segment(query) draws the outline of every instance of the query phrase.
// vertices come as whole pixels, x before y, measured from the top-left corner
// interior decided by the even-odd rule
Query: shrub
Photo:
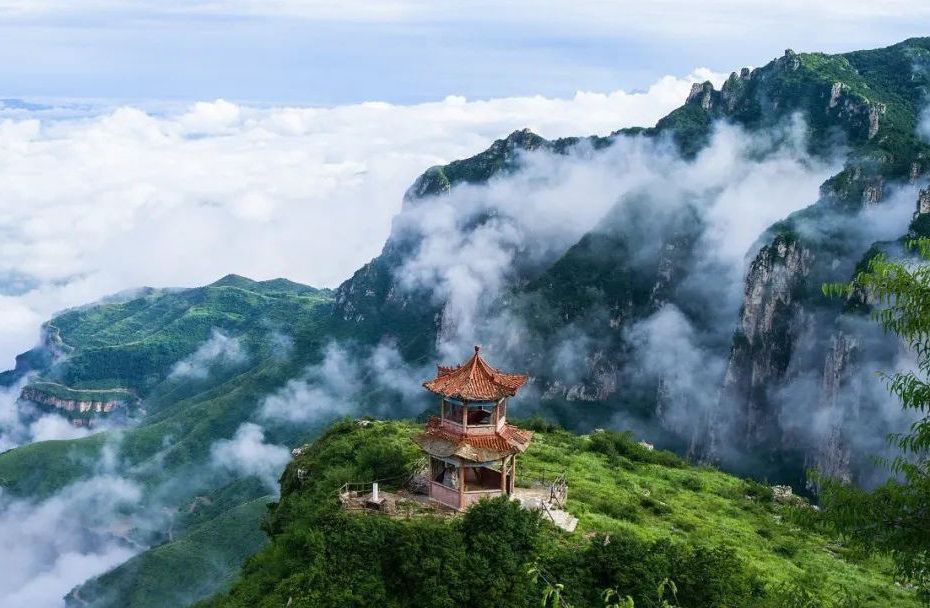
[[[596,501],[592,506],[595,511],[614,519],[623,520],[635,523],[641,521],[640,513],[638,509],[635,505],[624,502],[604,498]]]
[[[642,507],[647,509],[655,515],[660,516],[670,513],[672,510],[668,505],[650,496],[644,496],[640,498],[640,503]]]
[[[628,431],[622,433],[610,430],[596,432],[591,435],[588,446],[591,451],[605,455],[612,464],[619,467],[620,457],[626,458],[630,461],[679,468],[684,466],[684,461],[671,452],[660,450],[651,450],[639,444],[633,437],[632,433]]]
[[[772,488],[770,486],[751,480],[747,480],[744,482],[743,493],[747,497],[767,502],[771,502],[774,496]]]
[[[704,487],[704,482],[696,475],[687,475],[681,482],[682,487],[686,489],[694,492],[698,492],[703,491]]]
[[[542,417],[538,412],[528,418],[511,420],[510,422],[522,428],[542,433],[551,433],[563,429],[559,424]]]
[[[789,559],[794,558],[799,549],[799,545],[796,542],[788,540],[780,543],[773,547],[773,551],[778,554]]]
[[[724,606],[730,608],[757,607],[764,592],[763,586],[731,549],[714,549],[666,540],[648,542],[630,534],[618,534],[610,537],[595,536],[586,550],[579,556],[564,556],[566,566],[576,572],[587,573],[584,577],[575,576],[569,583],[568,577],[559,578],[560,582],[568,582],[567,589],[576,595],[585,594],[584,602],[574,600],[575,605],[602,606],[599,595],[602,589],[615,589],[622,598],[629,595],[637,608],[658,608],[663,605],[656,591],[666,578],[675,585],[681,606],[689,608],[708,608]]]

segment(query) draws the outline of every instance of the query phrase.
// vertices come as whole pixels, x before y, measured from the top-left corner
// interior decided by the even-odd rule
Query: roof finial
[[[475,352],[478,353],[480,349],[480,347],[479,345],[475,345],[474,348]]]

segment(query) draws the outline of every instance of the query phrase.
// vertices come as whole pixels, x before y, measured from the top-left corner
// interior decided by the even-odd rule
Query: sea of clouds
[[[0,113],[0,320],[0,366],[9,367],[13,356],[35,344],[40,323],[57,310],[94,301],[104,295],[139,286],[196,286],[233,272],[258,279],[282,276],[318,286],[334,286],[379,252],[407,187],[427,167],[480,152],[495,139],[524,126],[548,137],[607,133],[624,126],[649,125],[683,102],[693,81],[721,78],[703,69],[682,78],[666,77],[640,92],[580,93],[569,99],[530,97],[470,101],[460,97],[408,106],[376,102],[325,108],[291,107],[257,108],[216,100],[178,109],[142,110],[134,107],[88,108],[77,114],[63,110],[18,108]]]
[[[470,101],[457,97],[411,106],[373,103],[327,108],[255,108],[217,100],[179,109],[23,107],[0,110],[0,343],[0,359],[9,367],[14,355],[36,344],[40,324],[56,310],[88,303],[106,295],[144,285],[160,287],[204,284],[232,272],[260,279],[282,276],[320,286],[335,286],[381,250],[406,189],[426,167],[483,151],[494,139],[526,126],[547,137],[608,133],[624,126],[650,125],[684,100],[693,81],[721,78],[704,70],[683,78],[665,77],[643,92],[581,93],[570,99],[534,97]],[[90,466],[99,473],[38,502],[0,494],[0,606],[62,606],[62,597],[75,585],[110,568],[141,550],[117,527],[141,507],[139,487],[116,474],[112,461]],[[321,378],[384,379],[384,391],[395,391],[428,372],[405,364],[389,343],[360,355],[345,345],[332,344],[320,362],[261,403],[259,423],[301,423],[344,412],[347,403],[403,400],[405,395],[352,394],[350,389],[321,382]],[[257,475],[270,486],[290,455],[285,447],[268,442],[262,425],[247,421],[230,438],[217,438],[210,452],[211,469]],[[74,437],[86,433],[44,418],[26,418],[15,402],[19,386],[0,392],[0,450],[42,439]],[[215,367],[240,364],[249,357],[236,338],[216,331],[195,353],[173,366],[172,375],[205,379]],[[285,357],[293,344],[286,336],[271,336]]]

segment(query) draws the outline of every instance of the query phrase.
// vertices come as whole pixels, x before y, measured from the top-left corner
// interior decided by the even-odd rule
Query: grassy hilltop
[[[377,421],[365,427],[349,419],[335,424],[288,466],[281,479],[282,496],[264,518],[272,542],[249,561],[229,594],[199,604],[199,608],[365,606],[537,606],[541,592],[525,573],[536,562],[551,580],[565,585],[565,598],[576,606],[601,606],[601,592],[609,587],[633,598],[636,606],[660,606],[656,588],[667,577],[677,585],[680,606],[918,606],[911,593],[892,584],[887,561],[864,559],[808,526],[810,508],[774,503],[770,487],[733,477],[714,469],[692,466],[669,452],[649,450],[624,434],[603,430],[584,437],[544,426],[518,464],[518,484],[564,470],[569,486],[567,509],[581,520],[576,531],[569,535],[505,500],[487,501],[458,518],[366,516],[341,512],[335,492],[342,483],[400,476],[417,466],[421,453],[409,438],[421,428],[412,423]],[[298,481],[297,469],[305,470],[303,482]]]

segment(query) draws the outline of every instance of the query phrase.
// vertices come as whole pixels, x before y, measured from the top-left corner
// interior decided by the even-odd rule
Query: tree
[[[482,500],[471,506],[456,523],[463,536],[468,563],[471,572],[480,574],[480,584],[475,586],[469,605],[476,608],[526,605],[534,591],[530,578],[526,574],[528,566],[536,556],[540,539],[541,520],[538,512],[525,509],[507,496]]]
[[[871,492],[820,478],[825,521],[852,542],[868,551],[887,553],[892,556],[898,577],[914,584],[923,600],[930,603],[930,458],[930,338],[930,238],[908,242],[908,249],[916,254],[904,260],[893,260],[882,254],[873,257],[865,269],[851,283],[824,285],[826,295],[866,296],[872,307],[872,316],[885,330],[898,336],[917,354],[916,370],[879,374],[892,393],[900,399],[903,407],[915,413],[917,418],[908,431],[889,439],[901,451],[889,464],[895,477]]]

